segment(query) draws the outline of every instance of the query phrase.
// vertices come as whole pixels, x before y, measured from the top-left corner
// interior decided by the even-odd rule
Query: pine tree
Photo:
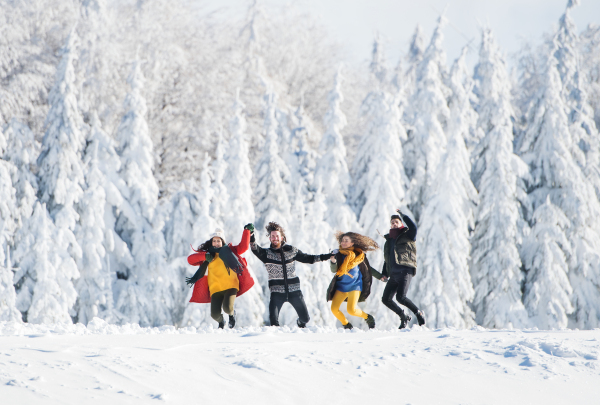
[[[0,321],[21,321],[21,315],[15,305],[16,294],[13,284],[13,274],[9,248],[13,238],[13,234],[17,226],[17,222],[18,212],[17,211],[16,192],[12,184],[11,173],[17,169],[9,162],[0,159]],[[7,144],[0,128],[0,156],[2,155],[3,147]]]
[[[569,130],[572,138],[571,147],[571,152],[589,180],[594,186],[598,197],[600,198],[600,135],[594,121],[594,112],[588,101],[585,79],[585,75],[581,66],[581,56],[579,52],[580,40],[577,34],[575,25],[570,15],[570,10],[579,4],[579,0],[569,0],[565,12],[559,20],[559,26],[552,39],[551,47],[553,47],[557,65],[556,66],[562,83],[561,96],[564,102],[569,122]]]
[[[164,236],[161,231],[162,226],[157,215],[158,187],[152,172],[154,161],[152,153],[153,144],[149,134],[146,118],[147,109],[145,100],[142,95],[144,80],[139,63],[135,62],[128,80],[131,89],[125,100],[125,113],[117,131],[117,139],[119,143],[119,153],[122,162],[120,174],[126,185],[123,194],[126,201],[117,221],[117,231],[130,248],[134,261],[133,269],[126,275],[127,280],[119,286],[117,309],[126,316],[129,321],[145,326],[172,324],[172,312],[174,305],[174,276],[165,264],[165,245]]]
[[[31,216],[34,204],[37,199],[36,195],[38,186],[37,178],[32,171],[39,153],[39,143],[35,140],[35,136],[28,126],[13,118],[6,127],[5,136],[7,139],[7,144],[3,159],[13,164],[16,170],[12,171],[12,183],[16,191],[16,200],[18,212],[17,227],[20,228],[25,220]]]
[[[518,225],[520,218],[518,195],[518,180],[527,172],[527,167],[513,152],[513,110],[511,105],[510,82],[504,61],[490,29],[482,30],[482,41],[479,53],[479,61],[475,68],[478,119],[477,126],[485,132],[483,139],[476,147],[472,172],[473,181],[479,192],[479,204],[475,211],[475,225],[471,241],[471,256],[470,269],[475,292],[473,304],[478,324],[488,328],[525,327],[528,321],[527,314],[523,305],[521,288],[523,277],[518,247],[520,240]]]
[[[334,85],[328,96],[329,106],[324,119],[325,132],[321,140],[319,148],[323,153],[317,164],[314,177],[315,189],[321,187],[325,192],[327,208],[326,219],[332,228],[341,230],[357,229],[356,215],[347,203],[350,192],[351,179],[347,163],[347,154],[344,139],[341,132],[347,124],[346,117],[341,109],[341,104],[344,100],[341,88],[343,78],[341,65],[334,78]]]
[[[470,246],[469,239],[469,229],[472,225],[472,213],[477,193],[470,178],[471,167],[469,155],[464,141],[471,128],[473,115],[468,94],[470,90],[463,87],[465,73],[464,52],[453,65],[449,81],[453,92],[449,103],[451,120],[448,124],[448,143],[446,152],[431,185],[431,189],[437,192],[431,194],[424,207],[419,229],[418,252],[418,267],[420,276],[412,286],[414,299],[427,316],[427,322],[434,327],[469,327],[473,325],[475,315],[469,305],[475,295],[468,266]]]
[[[543,85],[531,103],[527,118],[528,125],[517,146],[519,152],[523,159],[529,166],[532,178],[528,185],[532,206],[535,211],[549,198],[556,210],[560,210],[570,223],[560,227],[565,237],[554,237],[568,261],[570,286],[563,286],[564,291],[572,289],[573,293],[572,300],[575,311],[575,322],[579,328],[597,327],[600,317],[600,240],[598,218],[600,218],[600,206],[593,187],[571,153],[573,139],[569,131],[569,123],[565,105],[560,93],[562,86],[555,56],[558,45],[555,41],[546,58],[544,75],[540,80]],[[527,292],[535,291],[529,284],[529,277],[525,290],[524,302],[531,302]],[[564,308],[558,312],[567,314],[571,313],[571,306],[562,304]],[[562,315],[555,326],[566,326]],[[526,306],[531,316],[536,316],[534,307]],[[542,258],[529,258],[528,263],[538,263]],[[570,246],[561,244],[563,239],[570,242]],[[532,254],[525,250],[521,256]],[[544,250],[537,250],[538,254],[543,254]],[[545,294],[554,294],[552,290]],[[555,302],[563,302],[557,298]],[[553,295],[549,300],[555,300]]]
[[[17,296],[17,307],[23,314],[23,320],[30,323],[43,323],[47,324],[62,323],[73,323],[69,312],[75,303],[77,296],[72,280],[80,276],[75,262],[69,253],[69,247],[76,243],[72,233],[55,226],[50,217],[44,205],[36,202],[32,216],[25,223],[16,236],[18,247],[14,255],[19,267],[14,278],[21,287]]]
[[[355,210],[359,215],[359,224],[370,237],[377,238],[377,229],[387,229],[389,217],[402,202],[406,188],[406,177],[402,167],[403,155],[401,140],[406,138],[406,133],[400,122],[401,115],[396,98],[381,90],[374,90],[367,95],[362,107],[362,113],[366,120],[364,134],[359,144],[353,167],[353,175],[355,182],[352,204]]]
[[[265,122],[264,126],[265,138],[262,155],[255,169],[257,184],[255,191],[255,207],[257,218],[257,229],[261,230],[270,221],[276,221],[286,228],[289,221],[291,208],[286,185],[289,184],[290,173],[287,166],[279,154],[278,137],[276,132],[275,109],[276,100],[274,93],[268,91],[265,96]]]
[[[227,163],[224,158],[225,150],[225,142],[223,139],[223,132],[219,131],[217,147],[215,153],[215,159],[212,166],[213,180],[212,187],[214,191],[214,197],[211,204],[211,216],[222,226],[228,209],[227,204],[229,200],[229,196],[227,188],[223,181],[227,170]]]
[[[527,271],[524,295],[524,303],[533,324],[542,329],[563,328],[568,326],[567,316],[575,310],[569,300],[573,291],[568,276],[569,269],[568,258],[572,253],[566,234],[570,223],[563,211],[551,203],[550,196],[547,196],[546,201],[537,207],[533,214],[531,232],[524,241],[523,248],[523,261]]]
[[[78,322],[86,324],[94,318],[98,317],[112,323],[122,320],[123,316],[115,310],[113,299],[113,284],[118,274],[126,274],[133,266],[133,260],[127,247],[114,230],[116,220],[114,214],[123,205],[123,198],[119,190],[124,184],[117,174],[120,165],[120,161],[114,149],[113,142],[102,129],[96,115],[92,112],[92,126],[84,159],[86,167],[86,181],[87,187],[78,205],[80,219],[76,232],[77,238],[83,248],[83,255],[78,264],[81,276],[75,284],[78,294],[76,309],[78,316]]]
[[[444,83],[445,72],[445,54],[442,48],[443,35],[442,30],[446,22],[445,16],[440,16],[431,40],[424,53],[423,58],[416,68],[416,88],[409,101],[406,116],[412,129],[404,146],[404,167],[410,183],[408,195],[410,209],[416,215],[416,220],[420,221],[420,214],[429,197],[429,192],[444,152],[447,141],[445,131],[450,115],[446,100],[451,92]]]
[[[46,119],[46,130],[42,143],[42,150],[37,162],[39,168],[38,172],[40,200],[46,203],[51,216],[59,227],[74,230],[78,216],[73,206],[82,197],[84,181],[82,161],[82,154],[85,143],[84,124],[76,101],[75,74],[72,62],[76,59],[77,34],[72,30],[61,51],[62,58],[57,70],[56,80],[49,96],[50,109]]]
[[[250,165],[249,156],[248,136],[246,132],[246,122],[244,114],[244,106],[237,94],[233,109],[233,116],[230,121],[230,137],[229,146],[225,158],[227,165],[227,170],[224,178],[224,182],[227,187],[229,198],[227,205],[227,210],[225,224],[225,230],[230,234],[235,231],[241,229],[246,224],[253,221],[255,216],[254,207],[252,203],[252,170]]]

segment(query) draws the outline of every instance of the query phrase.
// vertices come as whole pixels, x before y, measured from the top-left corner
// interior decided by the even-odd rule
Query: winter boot
[[[224,329],[225,322],[223,321],[225,320],[221,320],[218,324],[218,328],[220,329]]]
[[[235,320],[235,310],[234,313],[231,315],[229,315],[229,319],[228,324],[230,329],[233,329],[235,325],[236,321]]]
[[[345,325],[343,325],[343,328],[346,329],[350,330],[353,329],[353,325],[349,322]]]
[[[304,328],[306,327],[306,323],[301,322],[299,318],[297,320],[297,326],[300,328]]]
[[[401,323],[399,327],[399,329],[403,329],[406,328],[408,322],[411,318],[406,315],[402,310],[400,314]]]
[[[417,319],[419,326],[423,326],[425,324],[425,320],[423,311],[421,310],[419,310],[416,314]]]
[[[372,315],[368,314],[367,313],[367,317],[365,320],[369,328],[370,329],[376,328],[375,327],[375,320]]]

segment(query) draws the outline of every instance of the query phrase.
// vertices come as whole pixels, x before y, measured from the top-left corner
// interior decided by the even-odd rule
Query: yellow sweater
[[[208,285],[211,297],[215,293],[234,288],[239,290],[239,280],[236,273],[232,270],[228,273],[227,269],[223,261],[220,259],[218,254],[216,254],[215,258],[210,262],[207,269],[208,277]]]

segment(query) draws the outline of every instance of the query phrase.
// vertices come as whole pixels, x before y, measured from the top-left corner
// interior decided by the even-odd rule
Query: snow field
[[[538,404],[593,403],[597,398],[597,386],[600,379],[600,330],[581,331],[489,330],[478,327],[469,330],[414,328],[405,330],[346,331],[342,329],[314,327],[304,329],[292,328],[252,327],[228,330],[163,327],[159,328],[142,328],[137,325],[112,326],[97,318],[88,325],[33,325],[8,322],[0,323],[0,396],[2,404],[157,403],[193,403],[276,404],[335,403],[353,404],[376,403],[423,404]]]

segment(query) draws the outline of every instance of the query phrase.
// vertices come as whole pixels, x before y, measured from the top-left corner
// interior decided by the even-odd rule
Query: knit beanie
[[[220,237],[224,242],[226,241],[223,229],[219,228],[218,228],[210,235],[210,239],[212,239],[214,237]]]

